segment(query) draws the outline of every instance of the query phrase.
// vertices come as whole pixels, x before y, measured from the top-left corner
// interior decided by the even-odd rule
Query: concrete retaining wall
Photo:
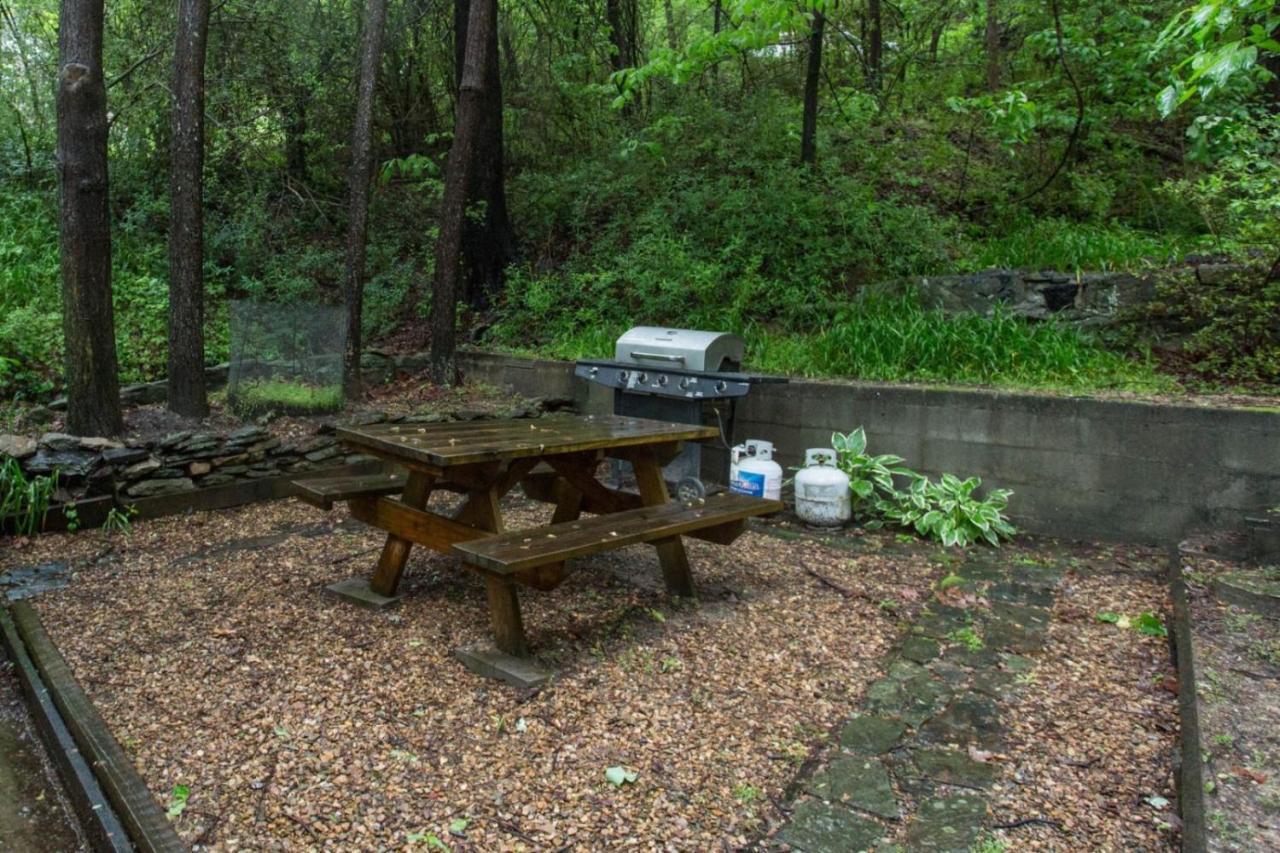
[[[1280,503],[1280,412],[1054,397],[975,390],[932,389],[864,383],[794,381],[787,385],[760,385],[740,408],[737,436],[772,440],[784,467],[799,464],[806,447],[828,446],[831,431],[866,426],[872,452],[901,454],[913,468],[935,476],[945,472],[982,477],[985,485],[1014,489],[1010,513],[1023,529],[1041,534],[1147,542],[1169,541],[1200,525],[1243,527],[1245,516]],[[463,374],[531,396],[574,397],[583,411],[609,412],[610,391],[575,380],[569,363],[470,352],[461,359]],[[721,464],[711,452],[704,455],[708,466]]]

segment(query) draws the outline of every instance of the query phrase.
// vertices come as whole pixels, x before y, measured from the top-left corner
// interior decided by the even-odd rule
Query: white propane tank
[[[748,456],[747,447],[745,443],[734,446],[730,450],[730,458],[729,481],[730,489],[733,490],[733,484],[738,480],[740,461]]]
[[[828,448],[811,448],[806,451],[805,466],[795,477],[795,510],[798,517],[807,524],[826,527],[839,526],[849,521],[851,516],[850,477],[835,466],[836,452]]]
[[[773,446],[771,442],[759,440],[746,441],[747,455],[739,460],[737,475],[731,482],[731,492],[776,500],[780,499],[782,479],[782,467],[772,460]]]

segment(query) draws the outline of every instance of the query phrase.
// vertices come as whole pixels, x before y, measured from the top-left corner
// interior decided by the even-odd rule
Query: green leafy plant
[[[951,632],[948,637],[952,642],[964,645],[969,651],[973,652],[980,651],[984,646],[984,641],[974,628],[970,627],[963,627]]]
[[[895,505],[884,508],[885,519],[905,527],[914,527],[919,534],[941,541],[944,546],[958,545],[964,548],[980,540],[998,546],[1002,538],[1011,538],[1017,533],[1004,514],[1011,491],[1003,489],[991,489],[984,498],[978,498],[974,493],[981,484],[980,478],[971,477],[963,481],[951,474],[944,474],[938,483],[921,476],[913,481],[903,498]]]
[[[32,535],[42,530],[59,478],[57,472],[48,477],[39,475],[29,478],[25,475],[16,459],[8,458],[0,467],[0,522],[7,521],[17,535]]]
[[[190,795],[190,789],[188,785],[178,784],[173,787],[167,811],[167,816],[171,819],[175,820],[180,817],[187,806]]]
[[[867,437],[862,426],[847,434],[835,432],[831,436],[832,447],[836,451],[838,467],[850,477],[850,488],[853,494],[855,512],[867,513],[874,510],[882,500],[896,501],[901,496],[894,483],[894,476],[919,477],[916,473],[901,466],[903,458],[890,454],[875,456],[867,454]]]
[[[343,392],[340,386],[325,387],[278,380],[264,380],[241,385],[236,391],[234,398],[229,398],[229,402],[234,411],[242,416],[249,416],[272,412],[279,414],[312,414],[340,410],[344,404]]]
[[[110,508],[101,529],[107,532],[118,532],[128,536],[132,530],[132,519],[137,516],[138,512],[136,505],[130,504],[123,508],[115,507]]]

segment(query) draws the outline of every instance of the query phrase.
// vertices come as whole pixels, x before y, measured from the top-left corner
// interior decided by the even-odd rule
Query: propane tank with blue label
[[[781,495],[782,467],[772,459],[774,449],[772,443],[764,440],[748,440],[745,444],[745,455],[739,456],[735,470],[731,464],[730,492],[779,501]]]

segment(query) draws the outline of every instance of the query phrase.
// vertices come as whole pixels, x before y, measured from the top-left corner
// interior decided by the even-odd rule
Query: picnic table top
[[[463,465],[686,440],[702,440],[716,437],[720,434],[714,426],[683,424],[617,415],[589,415],[420,424],[406,423],[388,423],[337,428],[337,436],[346,443],[381,457],[408,464],[418,463],[442,468]]]

